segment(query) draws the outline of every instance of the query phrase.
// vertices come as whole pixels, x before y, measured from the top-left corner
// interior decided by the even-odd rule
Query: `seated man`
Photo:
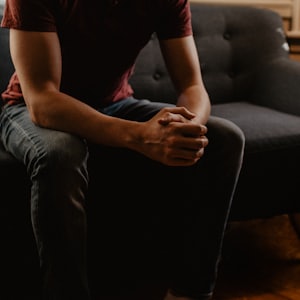
[[[154,170],[153,177],[174,179],[172,186],[168,184],[162,185],[155,193],[170,215],[170,235],[174,272],[165,300],[210,299],[214,289],[225,227],[243,156],[244,136],[234,124],[223,119],[210,116],[210,101],[202,81],[199,62],[193,38],[189,2],[185,0],[97,0],[93,1],[7,0],[1,25],[10,29],[10,46],[15,72],[3,94],[4,105],[1,115],[1,135],[5,148],[25,165],[32,183],[31,196],[32,223],[37,245],[43,279],[43,299],[91,299],[87,271],[86,255],[87,217],[85,206],[89,177],[87,165],[89,154],[113,160],[116,152],[120,160],[130,159],[133,165],[138,163],[147,170]],[[136,99],[128,81],[133,71],[136,57],[154,32],[158,35],[162,52],[179,96],[175,105]],[[133,180],[130,193],[136,198],[141,197]],[[105,175],[99,170],[99,185],[105,184]],[[122,183],[123,178],[114,177],[115,189]],[[113,201],[110,197],[102,195],[100,201]],[[149,180],[149,188],[154,189],[154,185]]]

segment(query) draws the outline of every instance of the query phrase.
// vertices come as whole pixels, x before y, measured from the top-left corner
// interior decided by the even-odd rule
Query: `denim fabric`
[[[4,145],[17,159],[25,164],[32,183],[31,204],[32,222],[37,244],[44,281],[44,299],[82,299],[90,299],[87,275],[86,248],[87,230],[87,217],[85,207],[89,181],[87,164],[92,153],[90,145],[83,140],[70,134],[38,127],[31,122],[25,105],[5,106],[1,115],[1,136]],[[172,185],[167,181],[159,187],[164,190],[159,192],[167,202],[166,214],[169,214],[170,250],[170,257],[172,271],[171,288],[176,294],[189,296],[196,299],[206,299],[214,290],[225,230],[232,199],[242,162],[244,143],[244,137],[239,128],[229,121],[212,116],[207,124],[209,143],[204,156],[192,167],[167,167],[145,158],[141,160],[139,154],[131,153],[130,158],[137,162],[152,165],[157,172],[153,176],[172,179]],[[163,107],[171,104],[159,103],[129,98],[101,109],[103,113],[117,117],[140,121],[147,120]],[[92,145],[92,148],[101,149],[101,145]],[[118,188],[119,184],[116,178],[115,184]],[[101,199],[108,196],[103,194]]]
[[[1,116],[1,137],[4,145],[17,159],[25,164],[32,183],[31,192],[31,211],[32,223],[40,258],[40,264],[44,277],[44,299],[89,299],[86,272],[86,215],[84,205],[88,183],[87,164],[88,152],[85,142],[72,135],[35,126],[29,118],[27,109],[23,104],[5,107]]]

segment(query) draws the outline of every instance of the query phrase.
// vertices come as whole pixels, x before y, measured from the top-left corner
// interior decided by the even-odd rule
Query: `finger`
[[[177,149],[177,151],[173,153],[172,154],[172,158],[174,159],[190,161],[196,162],[198,160],[204,155],[204,148],[201,148],[197,150],[185,149]]]
[[[184,136],[191,137],[197,137],[201,136],[206,135],[207,131],[207,127],[205,125],[201,125],[192,123],[186,123],[182,124],[178,124],[175,126],[179,129],[178,130],[177,132]]]
[[[185,118],[189,120],[193,119],[196,115],[187,109],[188,108],[183,107],[179,107],[173,106],[175,107],[166,107],[162,109],[162,112],[169,112],[175,114],[179,114],[183,116]]]
[[[208,137],[203,136],[201,137],[196,139],[192,138],[189,138],[185,137],[176,141],[176,145],[174,144],[178,149],[183,149],[191,151],[197,151],[203,148],[207,147],[207,146],[209,142],[207,138]]]
[[[167,114],[158,120],[158,122],[162,125],[167,125],[172,122],[184,122],[185,120],[183,116],[179,114],[167,113]]]

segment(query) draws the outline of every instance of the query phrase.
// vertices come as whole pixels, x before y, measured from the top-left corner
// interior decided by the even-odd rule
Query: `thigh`
[[[51,157],[55,163],[55,160],[60,160],[63,164],[66,157],[70,162],[72,159],[84,160],[87,154],[87,149],[85,141],[77,137],[67,133],[40,127],[35,125],[31,120],[26,105],[22,104],[9,106],[3,108],[1,115],[1,137],[5,149],[9,152],[16,158],[27,166],[27,168],[31,167],[38,159],[43,158],[44,163]]]

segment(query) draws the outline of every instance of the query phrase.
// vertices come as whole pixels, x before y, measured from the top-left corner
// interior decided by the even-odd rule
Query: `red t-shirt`
[[[190,6],[188,0],[25,0],[7,0],[1,26],[11,28],[29,31],[57,32],[61,44],[62,66],[61,91],[70,95],[92,106],[98,107],[124,98],[132,95],[133,91],[128,81],[133,71],[135,60],[140,51],[146,44],[154,32],[161,39],[177,38],[192,34]],[[13,74],[7,90],[2,93],[2,97],[5,102],[16,103],[23,101],[22,94],[17,75]]]

